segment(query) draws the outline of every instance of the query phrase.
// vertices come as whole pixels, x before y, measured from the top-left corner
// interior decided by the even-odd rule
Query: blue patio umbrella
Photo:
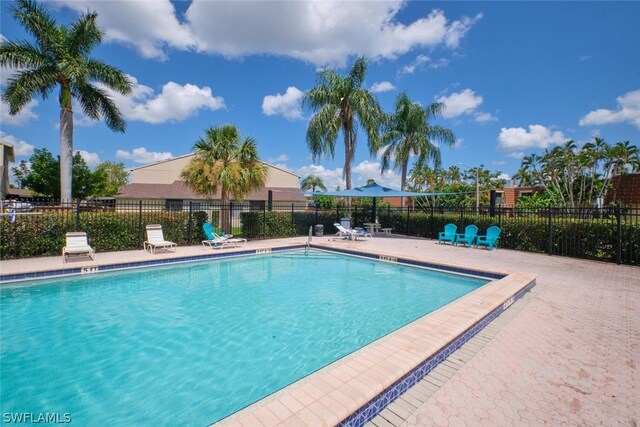
[[[345,197],[369,197],[373,198],[372,221],[375,222],[376,214],[376,199],[380,197],[406,197],[429,196],[439,193],[421,193],[397,190],[382,186],[374,182],[363,186],[347,190],[329,192],[319,193],[313,193],[316,194],[320,194],[328,196]]]

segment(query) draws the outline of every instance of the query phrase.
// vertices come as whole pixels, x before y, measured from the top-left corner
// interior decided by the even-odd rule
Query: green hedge
[[[541,253],[548,253],[548,221],[546,217],[536,216],[524,218],[476,216],[472,217],[456,214],[441,214],[411,213],[408,218],[406,214],[381,215],[380,220],[383,227],[392,227],[396,233],[436,239],[447,223],[455,223],[461,233],[468,224],[478,225],[480,235],[491,225],[499,225],[502,230],[499,247]],[[613,219],[553,219],[552,224],[552,254],[557,255],[608,261],[616,261],[617,222]],[[622,262],[628,264],[640,264],[640,223],[627,221],[621,223],[622,239]]]
[[[253,212],[241,212],[242,235],[247,238],[274,238],[307,235],[310,227],[319,224],[324,225],[325,233],[332,233],[336,231],[333,225],[335,222],[335,212],[318,212],[317,219],[315,211],[301,212],[292,212],[257,211]]]
[[[509,217],[470,216],[457,214],[421,213],[412,213],[408,216],[404,213],[381,213],[379,220],[382,226],[392,228],[394,233],[436,239],[447,223],[455,223],[461,233],[468,224],[474,224],[479,227],[479,235],[492,225],[498,225],[503,229],[498,247],[533,252],[548,253],[548,221],[545,216]],[[553,219],[552,224],[552,254],[558,255],[615,262],[617,232],[615,219]],[[241,214],[243,235],[249,238],[276,238],[307,234],[309,226],[316,224],[315,211],[293,213],[293,226],[291,212],[250,212]],[[622,221],[622,262],[626,264],[640,264],[640,223]],[[334,233],[335,211],[318,212],[318,223],[324,225],[326,234]],[[357,223],[364,221],[363,215],[358,215]]]
[[[138,249],[142,247],[141,242],[146,239],[145,226],[149,224],[162,224],[165,238],[180,245],[189,244],[189,212],[158,212],[143,212],[140,218],[139,213],[111,212],[84,212],[80,214],[77,229],[87,233],[90,245],[98,252]],[[58,213],[56,214],[28,215],[19,215],[13,224],[7,216],[0,217],[0,258],[10,259],[61,254],[67,232],[76,231],[76,213]],[[193,212],[191,235],[192,244],[203,240],[202,224],[207,220],[207,212]]]

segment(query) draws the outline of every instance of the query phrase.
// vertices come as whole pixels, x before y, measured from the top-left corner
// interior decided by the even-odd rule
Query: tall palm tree
[[[410,100],[407,94],[403,92],[397,96],[394,113],[386,120],[385,129],[380,142],[384,148],[382,159],[382,173],[390,168],[393,162],[393,167],[401,169],[401,190],[406,189],[408,164],[412,155],[418,156],[418,164],[425,164],[429,161],[433,162],[436,169],[440,167],[440,150],[434,142],[439,142],[450,146],[455,143],[455,137],[452,131],[442,126],[429,124],[429,120],[442,113],[445,107],[444,103],[435,102],[424,108],[419,104]]]
[[[72,192],[73,119],[72,100],[76,98],[85,115],[94,120],[103,119],[112,131],[124,132],[126,125],[124,118],[111,98],[96,82],[124,95],[131,93],[131,84],[122,71],[90,56],[91,51],[102,42],[103,33],[96,25],[97,16],[96,12],[87,12],[73,22],[70,26],[58,25],[45,8],[31,0],[18,0],[11,10],[15,19],[35,38],[35,45],[25,41],[7,41],[0,44],[0,66],[17,69],[16,74],[10,78],[2,99],[9,107],[9,113],[14,116],[37,95],[47,98],[55,87],[59,87],[60,121],[60,158],[61,200],[71,200]]]
[[[205,136],[197,140],[194,146],[195,156],[181,172],[181,176],[196,193],[209,197],[213,197],[220,189],[221,197],[221,227],[226,232],[230,232],[230,213],[228,208],[231,195],[237,201],[242,201],[249,192],[264,188],[267,177],[267,166],[260,161],[255,140],[249,137],[242,137],[235,125],[224,125],[219,127],[211,127],[205,130]]]
[[[301,182],[301,190],[304,191],[312,190],[312,192],[316,192],[316,188],[320,188],[321,190],[326,191],[327,189],[323,182],[322,178],[316,176],[311,174],[304,178]]]
[[[319,73],[317,78],[318,86],[308,91],[304,96],[303,104],[315,112],[309,123],[306,138],[308,146],[311,151],[314,161],[323,156],[334,156],[336,142],[339,132],[343,133],[345,149],[345,161],[343,171],[343,177],[346,182],[346,189],[351,189],[351,166],[355,153],[358,127],[363,127],[368,137],[368,145],[371,153],[375,152],[378,146],[378,133],[383,114],[375,96],[363,87],[368,62],[362,57],[357,59],[346,76],[341,76],[333,70],[325,70]]]

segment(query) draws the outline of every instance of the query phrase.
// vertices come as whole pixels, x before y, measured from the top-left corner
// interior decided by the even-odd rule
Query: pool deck
[[[505,250],[488,251],[445,246],[429,240],[393,238],[378,238],[360,241],[332,241],[326,238],[314,238],[314,244],[459,265],[498,272],[519,272],[513,277],[526,279],[537,275],[537,286],[483,330],[482,335],[465,345],[459,363],[444,364],[432,382],[414,387],[369,423],[379,427],[391,425],[579,425],[639,425],[640,415],[640,268]],[[483,313],[482,309],[498,302],[515,285],[508,281],[487,295],[473,293],[456,301],[460,316],[441,309],[366,347],[373,351],[363,355],[358,351],[319,371],[296,383],[223,421],[227,425],[332,425],[346,417],[357,403],[378,393],[419,359],[435,345],[449,339],[438,335],[473,322]],[[199,255],[212,249],[182,247],[174,254],[151,255],[141,251],[96,254],[96,261],[71,261],[68,266],[80,266],[149,260],[164,257]],[[61,268],[61,256],[0,262],[0,275]],[[248,242],[245,250],[306,243],[304,238]],[[430,340],[422,340],[413,334],[427,335]]]

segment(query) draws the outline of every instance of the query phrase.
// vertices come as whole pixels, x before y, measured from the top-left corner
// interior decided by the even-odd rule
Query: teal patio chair
[[[456,237],[457,226],[451,223],[444,226],[444,232],[439,232],[438,241],[439,244],[446,241],[450,241],[452,245],[453,244],[454,244],[456,240],[457,235]]]
[[[456,239],[454,243],[456,246],[460,243],[466,244],[469,249],[476,238],[477,233],[478,231],[478,227],[474,225],[468,225],[465,229],[465,234],[456,234]]]
[[[500,228],[496,226],[492,226],[487,229],[486,235],[482,236],[477,236],[475,246],[477,249],[478,245],[487,246],[490,251],[495,247],[497,247],[498,240],[501,232]]]

